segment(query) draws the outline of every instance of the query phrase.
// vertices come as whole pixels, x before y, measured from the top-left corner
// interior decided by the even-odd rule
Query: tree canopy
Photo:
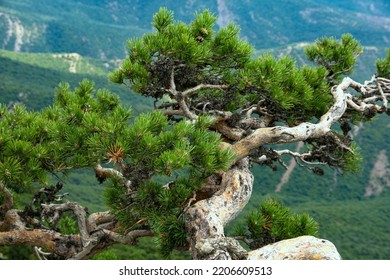
[[[85,80],[73,91],[66,82],[59,85],[53,105],[38,112],[30,112],[20,105],[9,108],[0,106],[0,245],[27,243],[35,246],[39,257],[86,259],[116,242],[132,245],[141,236],[155,236],[164,255],[175,249],[190,249],[193,258],[246,258],[247,253],[234,238],[225,237],[224,227],[240,213],[252,194],[253,176],[249,168],[254,164],[274,166],[283,163],[282,155],[289,155],[316,174],[323,174],[322,166],[327,165],[345,171],[358,171],[360,157],[349,132],[354,123],[371,120],[376,114],[389,113],[388,102],[390,91],[390,50],[386,58],[377,61],[377,73],[365,83],[359,83],[345,76],[352,72],[357,59],[364,49],[349,33],[337,38],[321,38],[305,49],[309,65],[298,66],[293,58],[286,56],[276,58],[268,54],[255,57],[253,46],[240,38],[238,25],[230,24],[220,30],[215,29],[216,18],[208,9],[195,14],[194,20],[188,24],[175,20],[172,11],[162,8],[153,16],[154,31],[128,41],[129,54],[120,68],[110,75],[111,81],[128,86],[132,91],[155,99],[153,111],[133,118],[130,109],[122,105],[117,96],[104,89],[95,90],[92,82]],[[287,210],[272,201],[247,217],[247,225],[238,232],[252,239],[250,249],[255,249],[267,243],[304,234],[316,234],[317,224],[308,216],[291,216]],[[88,213],[85,208],[75,203],[61,201],[61,182],[50,186],[59,174],[71,172],[81,168],[94,168],[98,182],[105,183],[105,201],[110,208],[108,212]],[[17,208],[14,204],[14,195],[35,184],[43,186],[28,205]],[[68,219],[67,212],[77,224],[73,232],[65,232],[59,226],[61,219]],[[282,144],[300,141],[307,145],[303,154],[291,151]],[[215,250],[206,254],[197,244],[209,240]],[[274,219],[274,229],[269,232],[271,215]],[[213,241],[225,239],[226,245]]]

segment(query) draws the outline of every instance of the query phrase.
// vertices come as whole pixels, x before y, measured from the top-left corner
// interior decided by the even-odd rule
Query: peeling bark
[[[65,258],[71,257],[74,252],[78,249],[82,248],[80,236],[76,235],[64,235],[54,231],[48,230],[35,229],[31,230],[27,229],[23,229],[21,230],[16,230],[4,232],[0,232],[0,246],[5,245],[26,244],[43,248],[46,250],[56,254]]]
[[[223,175],[223,178],[221,183],[222,189],[209,198],[204,200],[199,201],[190,207],[185,214],[186,220],[186,225],[192,256],[195,259],[201,258],[204,259],[224,255],[223,258],[230,259],[235,258],[226,247],[221,248],[218,254],[213,253],[209,256],[205,256],[204,250],[200,250],[204,247],[197,244],[203,240],[213,238],[221,239],[225,238],[224,229],[225,225],[237,216],[247,204],[252,193],[253,181],[253,176],[249,170],[249,164],[247,158],[239,162]],[[226,242],[221,243],[228,244]]]

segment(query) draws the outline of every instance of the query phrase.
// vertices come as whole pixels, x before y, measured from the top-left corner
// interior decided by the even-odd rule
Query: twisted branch
[[[320,119],[316,124],[305,122],[293,127],[286,127],[282,126],[268,127],[256,129],[252,134],[244,138],[232,145],[233,150],[236,154],[236,161],[244,158],[249,155],[251,151],[266,144],[277,144],[304,141],[310,138],[317,138],[327,134],[331,129],[331,128],[344,114],[349,105],[352,109],[361,111],[371,107],[377,111],[383,110],[374,103],[365,105],[361,104],[360,106],[353,102],[350,94],[346,92],[349,87],[359,91],[364,95],[368,92],[368,86],[356,82],[347,76],[339,85],[332,88],[332,94],[334,99],[334,103],[330,108]],[[390,81],[386,80],[386,85],[382,87],[383,93],[382,95],[378,87],[376,90],[380,99],[388,98],[389,89],[388,88]]]

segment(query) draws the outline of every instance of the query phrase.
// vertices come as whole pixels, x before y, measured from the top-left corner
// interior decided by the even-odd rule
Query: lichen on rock
[[[341,260],[341,257],[333,243],[327,240],[321,239],[311,236],[302,236],[296,238],[284,240],[263,247],[253,251],[249,252],[248,257],[249,260]]]

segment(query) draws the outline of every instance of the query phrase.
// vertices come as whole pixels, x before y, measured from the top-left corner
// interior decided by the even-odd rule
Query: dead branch
[[[67,258],[71,256],[78,250],[82,247],[81,242],[79,235],[64,235],[55,231],[51,230],[33,229],[22,229],[18,230],[13,230],[4,232],[0,232],[0,246],[7,245],[26,244],[39,247],[63,257],[63,258]]]
[[[42,216],[48,218],[51,224],[56,224],[64,213],[68,211],[72,211],[76,217],[78,223],[78,227],[80,234],[82,244],[85,246],[91,241],[90,235],[87,228],[87,209],[74,202],[68,202],[61,204],[43,204],[42,207],[43,207]]]
[[[13,208],[13,198],[11,192],[6,188],[4,184],[0,181],[0,191],[3,195],[4,202],[0,206],[0,216],[4,213]]]
[[[187,97],[191,94],[197,91],[204,89],[220,89],[218,90],[226,89],[230,86],[226,85],[222,85],[204,84],[200,84],[192,88],[186,90],[182,92],[183,97]]]
[[[352,99],[350,94],[346,92],[348,88],[358,89],[362,93],[366,92],[366,87],[354,81],[351,78],[347,77],[338,85],[332,88],[332,94],[335,101],[328,111],[321,117],[319,122],[315,124],[306,122],[300,124],[296,126],[290,127],[279,126],[262,128],[257,129],[251,134],[232,145],[232,147],[237,156],[236,160],[242,159],[249,155],[251,151],[266,144],[277,144],[304,141],[310,138],[317,138],[327,134],[331,129],[331,128],[344,114],[349,105],[351,109],[360,110],[362,105],[356,105],[351,101]],[[370,104],[369,107],[377,110],[379,107],[374,104]],[[377,96],[381,96],[380,92]]]

